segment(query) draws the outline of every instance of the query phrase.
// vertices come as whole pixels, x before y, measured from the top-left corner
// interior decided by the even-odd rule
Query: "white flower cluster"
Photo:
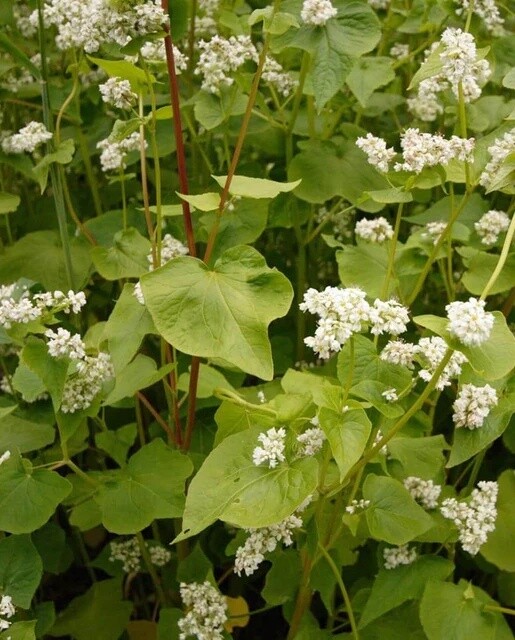
[[[217,28],[215,16],[219,9],[220,0],[198,0],[197,10],[195,18],[195,33],[200,36],[205,35],[212,35],[216,33]]]
[[[370,506],[370,500],[361,499],[359,500],[354,499],[346,508],[346,512],[352,515],[365,510]]]
[[[390,56],[396,59],[400,60],[408,57],[410,52],[409,45],[401,43],[396,43],[391,47],[389,52]]]
[[[346,288],[328,287],[323,291],[319,292],[311,287],[304,295],[304,301],[298,306],[302,311],[306,311],[319,316],[317,328],[313,337],[307,337],[304,341],[306,345],[314,350],[323,359],[329,358],[333,352],[337,352],[353,334],[361,331],[366,324],[371,324],[371,332],[375,335],[390,333],[397,335],[405,331],[408,320],[408,310],[395,300],[383,301],[376,299],[372,306],[367,302],[365,292],[358,288]]]
[[[410,369],[414,368],[413,359],[414,361],[415,356],[419,351],[419,346],[411,343],[407,343],[401,340],[395,340],[387,342],[380,355],[380,359],[390,363],[404,366]]]
[[[383,550],[384,568],[388,570],[393,569],[401,565],[408,565],[414,562],[418,555],[415,548],[411,548],[407,544],[397,547],[386,548]]]
[[[110,137],[102,140],[97,143],[97,148],[101,150],[100,159],[102,171],[106,172],[113,171],[118,171],[126,168],[125,162],[127,154],[131,151],[139,150],[140,146],[140,137],[139,132],[134,132],[126,138],[119,141],[115,140]]]
[[[7,595],[3,595],[0,600],[0,619],[0,631],[3,631],[7,629],[12,625],[9,619],[15,615],[15,608],[12,602],[12,598]],[[8,638],[5,640],[9,640]]]
[[[395,171],[412,171],[419,174],[425,167],[441,165],[446,165],[453,159],[470,162],[474,161],[472,157],[475,145],[475,139],[464,139],[454,135],[448,140],[438,134],[421,133],[418,128],[408,128],[401,136],[402,153],[404,162],[395,164]]]
[[[333,18],[337,15],[337,9],[332,4],[330,0],[304,0],[301,12],[301,18],[304,23],[313,26],[324,26],[327,22],[329,20]]]
[[[434,121],[438,115],[443,114],[443,106],[439,103],[438,94],[450,88],[457,99],[459,98],[459,87],[462,87],[464,102],[470,102],[476,100],[481,94],[481,88],[489,78],[491,71],[487,60],[477,60],[477,52],[474,37],[469,33],[464,32],[460,29],[447,28],[442,35],[440,43],[435,43],[425,54],[426,60],[438,47],[442,48],[439,56],[442,63],[442,68],[440,72],[430,78],[424,79],[419,84],[416,97],[408,99],[408,109],[423,121]]]
[[[363,219],[357,222],[355,226],[355,235],[365,240],[374,243],[382,243],[392,238],[394,234],[394,230],[388,221],[383,217],[382,216],[372,219]]]
[[[72,335],[69,331],[60,327],[56,332],[49,328],[44,334],[49,339],[47,343],[48,352],[52,357],[57,358],[67,357],[73,360],[80,360],[84,358],[86,354],[84,342],[79,334]]]
[[[365,137],[358,137],[356,141],[356,146],[362,150],[366,155],[369,163],[380,171],[384,173],[388,172],[389,168],[389,164],[397,154],[393,148],[388,148],[385,140],[375,136],[368,132]]]
[[[509,229],[510,219],[505,212],[496,210],[490,210],[483,215],[478,222],[474,223],[475,230],[480,237],[483,244],[487,245],[491,245],[497,242],[499,235]]]
[[[478,483],[478,488],[474,489],[469,504],[450,498],[443,501],[440,511],[445,518],[452,520],[459,530],[459,539],[464,550],[475,556],[479,551],[481,546],[486,542],[489,533],[494,531],[497,514],[496,504],[498,492],[498,486],[497,482],[482,481]]]
[[[13,324],[20,323],[26,324],[41,317],[48,308],[52,308],[53,312],[63,311],[67,313],[73,312],[78,313],[86,301],[83,292],[75,293],[69,290],[68,294],[58,291],[36,294],[31,299],[29,290],[19,288],[16,284],[0,285],[0,326],[6,329],[11,328]]]
[[[312,456],[321,450],[326,437],[322,429],[317,426],[308,429],[303,433],[297,436],[296,440],[302,445],[299,452],[300,456]]]
[[[293,514],[277,524],[273,526],[254,529],[244,529],[249,535],[244,544],[237,549],[236,554],[234,572],[240,575],[244,572],[247,576],[254,573],[265,558],[265,553],[270,553],[275,550],[278,544],[283,544],[290,547],[293,543],[293,533],[302,527],[303,522],[299,514],[302,513],[311,501],[311,495],[299,506]]]
[[[375,446],[383,439],[384,435],[380,429],[378,429],[374,439],[373,446]],[[385,446],[384,444],[378,452],[382,455],[388,456],[388,448],[386,443]]]
[[[31,9],[27,5],[19,3],[13,3],[12,10],[17,29],[24,38],[31,39],[37,32],[37,28],[31,23],[30,19]]]
[[[472,3],[468,0],[454,0],[459,6],[456,10],[456,15],[467,15],[470,10],[478,16],[487,30],[494,36],[499,37],[505,35],[505,31],[503,27],[504,21],[494,0],[472,0]]]
[[[451,303],[446,306],[446,310],[449,321],[447,328],[448,332],[466,346],[476,346],[485,342],[490,336],[495,320],[495,318],[493,314],[484,310],[485,305],[485,301],[470,297],[467,302],[457,301]]]
[[[387,10],[390,4],[390,0],[368,0],[368,3],[373,9],[378,10]]]
[[[441,221],[433,221],[426,224],[422,233],[422,237],[432,242],[433,246],[437,244],[442,234],[445,230],[447,226],[447,222],[439,220]]]
[[[279,63],[273,58],[267,55],[262,74],[262,80],[267,83],[275,87],[279,93],[285,97],[287,97],[294,91],[298,84],[298,82],[290,73],[285,71]]]
[[[397,392],[395,388],[391,388],[382,392],[381,394],[385,399],[388,402],[392,403],[397,401],[398,400],[398,396]]]
[[[206,580],[204,583],[180,583],[180,590],[181,598],[189,610],[185,616],[178,621],[178,626],[180,631],[179,640],[186,640],[190,635],[200,640],[223,640],[223,626],[227,619],[227,602],[224,596]]]
[[[52,138],[52,134],[48,131],[43,123],[32,121],[21,129],[16,133],[7,137],[2,140],[2,150],[8,154],[15,154],[27,152],[32,153],[41,145],[45,143]]]
[[[112,562],[118,561],[122,562],[122,568],[125,573],[132,573],[141,571],[141,559],[142,555],[137,537],[134,537],[126,540],[114,541],[110,541],[110,552],[109,561]],[[159,545],[149,545],[146,543],[151,562],[158,567],[162,567],[170,561],[172,556],[170,551]]]
[[[70,289],[67,293],[57,290],[56,290],[52,292],[37,293],[33,297],[33,301],[40,307],[52,308],[54,312],[63,312],[67,314],[73,313],[75,314],[79,313],[82,308],[86,303],[86,299],[85,295],[82,291],[76,293]]]
[[[279,462],[283,462],[285,459],[284,453],[286,432],[282,427],[278,429],[274,428],[269,429],[266,433],[259,433],[258,440],[263,446],[255,447],[253,451],[253,462],[257,467],[264,462],[268,463],[269,468],[275,468]]]
[[[497,405],[498,401],[496,390],[487,384],[483,387],[479,387],[472,384],[464,384],[461,389],[453,405],[454,412],[453,419],[456,427],[466,427],[471,430],[479,428],[482,426],[492,407]]]
[[[438,336],[425,338],[420,339],[417,351],[420,356],[425,367],[418,372],[419,377],[428,382],[432,377],[444,357],[448,347],[444,340]],[[468,361],[465,355],[458,351],[455,351],[444,369],[436,384],[436,389],[442,390],[451,384],[451,379],[459,376],[461,372],[461,365]]]
[[[170,234],[166,234],[162,239],[161,250],[161,261],[160,266],[162,266],[174,258],[177,257],[188,254],[188,248]],[[133,294],[143,306],[145,303],[140,281],[135,286]],[[147,260],[149,264],[149,271],[153,271],[153,255],[151,251],[147,256]]]
[[[488,147],[488,151],[490,158],[481,175],[479,181],[482,186],[489,188],[496,178],[498,173],[507,157],[515,151],[515,127],[494,141],[492,145]]]
[[[9,460],[11,456],[11,454],[10,450],[6,450],[1,456],[0,454],[0,465]]]
[[[150,64],[161,63],[166,62],[166,52],[163,39],[158,41],[151,41],[147,42],[142,46],[140,51],[143,58]],[[183,71],[187,69],[188,61],[188,57],[180,51],[178,47],[173,45],[173,53],[175,69],[178,76]]]
[[[210,41],[199,40],[198,47],[201,52],[200,57],[195,70],[195,74],[202,76],[201,89],[217,95],[223,87],[233,85],[234,79],[227,74],[237,70],[248,60],[257,61],[258,54],[249,36],[232,36],[227,39],[216,34]]]
[[[56,44],[59,49],[64,50],[75,48],[83,49],[88,53],[96,52],[105,43],[114,43],[124,47],[131,39],[144,36],[161,31],[167,17],[161,6],[160,0],[148,0],[118,9],[108,0],[46,0],[44,7],[44,19],[47,26],[53,25],[57,28]],[[34,27],[38,25],[38,15],[36,10],[29,18]]]
[[[75,366],[75,370],[67,379],[63,390],[61,407],[60,408],[63,413],[74,413],[88,408],[91,404],[96,396],[101,390],[104,383],[115,376],[114,368],[112,364],[110,356],[105,353],[101,352],[96,356],[86,356],[82,359],[74,361]]]
[[[414,499],[427,509],[433,509],[437,507],[439,498],[442,488],[440,485],[435,485],[432,480],[424,480],[415,476],[409,476],[403,482],[404,486],[409,492]]]
[[[101,94],[103,102],[120,109],[130,109],[135,103],[138,97],[136,93],[132,91],[131,85],[129,81],[116,77],[111,77],[104,83],[99,85],[99,90]]]

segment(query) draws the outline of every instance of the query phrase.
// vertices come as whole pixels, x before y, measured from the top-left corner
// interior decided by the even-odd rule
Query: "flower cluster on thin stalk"
[[[304,343],[323,359],[329,358],[334,352],[338,352],[353,334],[361,332],[368,324],[373,335],[379,335],[386,333],[397,335],[406,331],[406,326],[409,321],[408,310],[396,300],[382,301],[377,298],[371,306],[367,301],[365,292],[358,288],[347,288],[327,287],[322,292],[312,288],[305,293],[303,301],[298,307],[303,311],[307,311],[319,317],[316,330],[314,336],[305,338]]]
[[[257,61],[258,56],[257,51],[249,36],[239,35],[227,39],[215,34],[209,41],[199,40],[198,47],[201,53],[194,73],[202,77],[201,88],[209,93],[218,94],[222,88],[230,86],[234,83],[234,79],[229,74],[237,70],[248,61]]]
[[[2,140],[2,149],[6,154],[32,153],[40,146],[49,141],[52,137],[52,133],[48,131],[43,123],[32,121],[22,128],[16,133],[7,137]]]
[[[262,446],[258,446],[254,448],[252,457],[254,465],[259,466],[265,462],[269,468],[274,468],[281,462],[285,462],[285,445],[286,431],[283,427],[277,428],[274,427],[258,435],[258,440]]]
[[[112,562],[118,561],[122,563],[122,568],[125,573],[132,573],[141,571],[141,563],[142,555],[140,546],[137,538],[134,537],[127,540],[115,541],[111,541],[109,545],[110,551],[109,561]],[[171,559],[172,555],[170,551],[158,544],[152,545],[146,544],[152,564],[160,568],[166,565]]]
[[[482,427],[492,407],[496,406],[498,402],[497,392],[494,388],[487,384],[481,387],[470,384],[463,384],[453,405],[453,421],[456,427],[465,427],[472,430]]]
[[[170,234],[166,234],[162,239],[161,252],[161,261],[160,266],[162,266],[174,258],[188,254],[188,248],[181,242]],[[145,303],[140,281],[135,286],[134,291],[134,295],[143,306]],[[154,253],[150,252],[147,256],[147,260],[149,264],[149,271],[154,271],[153,254]]]
[[[96,147],[101,150],[100,159],[101,167],[104,172],[119,171],[126,168],[125,161],[129,152],[140,150],[140,136],[138,132],[134,132],[122,140],[116,140],[111,136],[98,142]]]
[[[459,540],[463,549],[472,555],[476,555],[487,540],[488,534],[494,531],[497,515],[496,505],[498,492],[498,482],[486,481],[480,481],[468,501],[459,501],[453,497],[443,501],[440,511],[444,517],[453,521],[459,532]]]
[[[312,456],[320,451],[326,438],[326,437],[322,429],[318,426],[319,424],[318,420],[315,416],[311,421],[312,426],[296,437],[297,442],[302,446],[300,446],[299,455],[302,457]]]
[[[482,87],[487,81],[491,74],[490,67],[488,61],[478,58],[474,37],[469,33],[457,28],[448,28],[442,34],[440,43],[433,43],[432,47],[426,52],[426,59],[438,49],[441,63],[441,70],[431,77],[422,80],[418,86],[416,96],[408,99],[408,109],[421,120],[432,121],[443,112],[443,106],[439,103],[438,94],[450,89],[457,100],[461,91],[464,102],[468,103],[476,100],[481,96]]]
[[[435,509],[438,505],[438,501],[442,488],[441,486],[436,484],[431,480],[425,480],[419,477],[413,476],[408,476],[403,482],[405,488],[409,491],[410,495],[426,509]]]
[[[503,164],[509,155],[515,152],[515,127],[501,136],[502,137],[496,139],[494,143],[488,147],[488,152],[490,159],[481,174],[479,181],[481,185],[488,189],[494,183],[498,173],[501,169]]]
[[[248,576],[253,574],[265,559],[265,555],[274,551],[279,543],[289,547],[294,543],[293,534],[302,527],[303,521],[300,515],[306,508],[312,500],[310,496],[298,507],[294,513],[275,525],[261,528],[253,528],[245,529],[248,536],[244,544],[237,549],[236,554],[234,572],[240,575],[243,573]]]
[[[104,83],[99,85],[99,89],[103,102],[110,105],[123,110],[131,109],[136,102],[138,96],[132,89],[129,81],[116,77],[111,77]]]
[[[487,245],[491,245],[495,244],[502,233],[508,230],[510,222],[510,218],[505,212],[497,210],[488,210],[474,225],[474,227],[483,244]]]
[[[391,57],[400,60],[404,59],[409,57],[410,51],[408,44],[400,43],[395,43],[390,49],[389,53]]]
[[[363,219],[357,222],[355,226],[355,235],[364,240],[373,243],[381,244],[393,237],[394,231],[391,225],[382,215],[373,219]]]
[[[385,548],[383,551],[384,569],[390,570],[402,565],[408,565],[413,563],[418,558],[418,553],[414,547],[410,548],[408,544],[407,544],[396,547]]]
[[[456,10],[456,15],[466,16],[470,10],[481,19],[482,25],[495,37],[500,37],[505,35],[504,20],[501,15],[498,7],[494,0],[453,0],[458,6]]]
[[[215,35],[217,28],[216,20],[215,18],[220,6],[220,0],[198,0],[198,7],[195,18],[195,32],[198,36]]]
[[[320,27],[325,25],[327,21],[337,16],[337,9],[332,4],[331,0],[304,0],[301,11],[301,18],[304,23],[311,26]]]
[[[8,629],[12,624],[10,620],[15,614],[15,608],[12,602],[11,596],[3,594],[0,600],[0,632]]]
[[[422,238],[429,241],[434,245],[438,243],[442,235],[447,227],[447,222],[440,220],[436,221],[428,222],[425,226],[422,232]]]
[[[189,637],[195,637],[199,640],[223,640],[223,626],[227,619],[228,608],[226,599],[216,588],[207,581],[203,583],[180,583],[180,592],[183,603],[188,609],[186,615],[177,622],[180,631],[179,640],[185,640]]]
[[[446,307],[447,316],[449,321],[447,327],[448,332],[466,346],[477,346],[482,344],[489,339],[495,320],[494,315],[490,312],[485,311],[485,301],[470,297],[468,301],[456,301],[449,304]]]
[[[353,499],[350,503],[346,508],[346,512],[351,515],[355,515],[360,513],[367,509],[371,505],[370,500],[362,499]]]

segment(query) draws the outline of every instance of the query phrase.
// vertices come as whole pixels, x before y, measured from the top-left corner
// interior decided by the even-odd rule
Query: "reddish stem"
[[[174,442],[174,434],[172,429],[152,405],[146,397],[142,393],[138,391],[136,394],[138,398],[141,402],[148,410],[152,415],[156,421],[160,424],[167,434],[169,443]]]

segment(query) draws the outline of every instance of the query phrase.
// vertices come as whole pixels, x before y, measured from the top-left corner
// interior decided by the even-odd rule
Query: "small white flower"
[[[111,541],[109,545],[110,551],[109,562],[119,561],[122,562],[122,568],[125,573],[130,573],[139,572],[141,569],[141,552],[137,538],[134,537],[127,540],[115,541]]]
[[[0,465],[9,460],[11,456],[11,452],[8,450],[1,455],[0,456]]]
[[[131,151],[139,150],[140,146],[140,136],[138,132],[134,132],[122,141],[115,141],[109,137],[97,143],[97,148],[101,150],[100,159],[102,171],[106,172],[115,171],[126,168],[125,162],[127,154]]]
[[[285,459],[284,453],[286,432],[282,427],[278,429],[274,428],[269,429],[266,433],[259,434],[258,441],[264,446],[255,448],[253,452],[253,462],[257,467],[264,462],[268,463],[269,468],[275,468],[279,462],[283,462]]]
[[[414,562],[418,555],[415,548],[411,548],[406,544],[398,547],[385,548],[383,551],[384,563],[384,568],[388,570],[393,569],[401,565],[408,565]]]
[[[5,153],[10,154],[14,154],[26,152],[32,153],[41,145],[51,139],[53,134],[48,131],[43,123],[32,121],[13,135],[6,138],[2,141],[2,148]]]
[[[223,626],[227,619],[227,602],[224,596],[206,580],[204,583],[180,583],[180,590],[181,598],[189,610],[184,617],[177,622],[180,632],[179,639],[184,640],[191,636],[195,637],[199,640],[223,640]]]
[[[108,380],[114,377],[114,368],[109,355],[101,352],[96,356],[85,356],[84,359],[76,361],[75,370],[67,379],[63,390],[61,406],[60,410],[64,413],[74,413],[88,408],[101,390],[104,383]]]
[[[15,608],[12,602],[11,596],[3,595],[0,600],[0,616],[3,616],[7,619],[0,618],[0,632],[7,629],[12,625],[9,619],[15,615]],[[10,640],[7,637],[6,640]]]
[[[223,87],[231,86],[235,80],[227,74],[237,70],[248,60],[258,61],[258,53],[249,36],[239,35],[226,39],[216,34],[210,41],[199,40],[198,47],[201,52],[194,74],[202,76],[201,88],[209,93],[218,94]]]
[[[171,560],[172,556],[171,552],[167,549],[159,545],[148,546],[149,551],[150,559],[153,565],[160,567],[164,566]]]
[[[423,238],[431,241],[434,246],[439,242],[440,237],[447,227],[447,223],[444,221],[434,221],[426,224],[426,225],[422,234]]]
[[[380,394],[385,398],[387,402],[391,402],[392,403],[397,401],[398,400],[398,396],[397,392],[395,388],[391,388],[386,390]]]
[[[395,300],[382,301],[377,298],[370,310],[371,333],[374,335],[380,335],[387,333],[394,335],[398,335],[406,331],[409,320],[408,309]]]
[[[274,86],[281,95],[288,97],[295,89],[298,85],[298,81],[294,79],[292,75],[284,70],[280,64],[274,59],[268,56],[267,56],[262,74],[262,80],[267,83]]]
[[[435,485],[432,480],[424,480],[418,477],[410,476],[403,481],[405,488],[410,492],[411,496],[425,508],[428,509],[433,509],[437,507],[438,501],[442,488],[440,485]]]
[[[390,363],[404,366],[410,369],[414,368],[413,362],[416,355],[420,350],[419,346],[411,343],[407,343],[401,340],[396,340],[392,341],[389,341],[383,349],[380,355],[380,359]]]
[[[483,244],[487,245],[491,245],[497,242],[499,235],[508,230],[510,223],[510,219],[505,212],[496,210],[490,210],[481,217],[479,221],[474,224],[475,230],[480,237]]]
[[[370,500],[361,499],[359,500],[354,499],[346,508],[346,512],[353,515],[364,510],[370,506]]]
[[[491,184],[495,179],[502,165],[508,156],[515,151],[515,127],[494,141],[492,145],[488,147],[488,151],[490,158],[481,175],[479,181],[482,186],[489,188]]]
[[[326,438],[325,434],[320,428],[315,426],[315,427],[307,429],[304,433],[296,437],[297,441],[302,445],[299,453],[302,456],[313,456],[321,449]]]
[[[399,60],[403,59],[408,57],[410,52],[409,46],[408,44],[396,43],[390,49],[390,56]]]
[[[439,165],[447,165],[451,160],[455,159],[472,163],[475,144],[475,139],[464,139],[454,135],[448,140],[439,134],[421,133],[418,128],[408,128],[401,136],[402,153],[404,162],[395,164],[395,171],[406,171],[419,173],[426,167],[431,167]]]
[[[304,0],[301,12],[301,18],[304,23],[313,26],[324,26],[328,20],[334,18],[337,14],[337,9],[332,4],[330,0]]]
[[[257,392],[257,397],[260,404],[263,404],[267,402],[266,397],[263,391],[261,390]]]
[[[48,353],[55,358],[67,357],[74,360],[79,360],[84,358],[86,354],[85,349],[85,345],[79,334],[71,335],[70,332],[62,328],[58,328],[56,333],[50,329],[45,332],[45,336],[49,339],[47,343]]]
[[[487,384],[483,387],[479,387],[472,384],[464,384],[461,389],[453,405],[454,412],[453,419],[456,427],[466,427],[472,430],[482,426],[492,407],[497,405],[498,401],[497,394],[494,388]]]
[[[104,83],[99,85],[99,90],[101,94],[103,102],[124,110],[130,109],[135,103],[138,97],[136,93],[132,91],[131,85],[128,80],[124,80],[118,77],[111,77]]]
[[[489,533],[494,531],[497,514],[496,504],[498,492],[498,482],[489,482],[483,481],[478,483],[478,488],[474,489],[469,502],[460,502],[452,497],[443,501],[440,511],[445,518],[452,520],[459,530],[459,539],[464,550],[475,556],[479,551],[481,546],[486,542]]]
[[[382,172],[385,173],[389,171],[389,164],[397,154],[393,148],[388,148],[384,139],[374,136],[370,133],[367,133],[366,137],[357,137],[356,144],[367,156],[368,162]]]
[[[495,318],[493,314],[484,310],[485,305],[485,301],[470,297],[468,301],[464,302],[458,301],[450,303],[446,306],[446,310],[449,321],[447,329],[452,336],[456,338],[463,344],[467,346],[476,346],[485,342],[490,336],[494,324]]]
[[[355,234],[359,237],[367,241],[374,243],[382,243],[392,238],[394,234],[394,230],[388,221],[383,217],[381,216],[374,219],[363,219],[357,222],[355,226]]]
[[[447,345],[441,337],[436,336],[433,337],[419,339],[418,350],[425,367],[418,372],[419,377],[428,382],[429,382],[440,363],[444,357],[447,350]],[[455,351],[448,362],[436,384],[437,390],[442,390],[451,384],[451,379],[459,376],[461,372],[461,365],[468,361],[467,357],[459,351]]]
[[[498,8],[494,0],[474,0],[471,2],[468,0],[455,0],[453,1],[460,6],[456,10],[456,15],[467,15],[470,10],[481,18],[481,22],[492,35],[498,37],[505,35],[504,20],[501,16]]]

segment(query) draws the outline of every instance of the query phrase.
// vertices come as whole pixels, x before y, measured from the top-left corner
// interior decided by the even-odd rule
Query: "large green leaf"
[[[15,447],[22,453],[33,451],[43,448],[48,445],[53,443],[55,436],[55,431],[52,425],[31,421],[10,413],[0,418],[0,451],[4,451]]]
[[[515,472],[512,470],[506,470],[500,476],[498,480],[499,486],[499,491],[497,503],[497,509],[498,513],[496,521],[495,530],[489,534],[486,543],[481,546],[480,553],[491,563],[495,565],[504,571],[515,572],[515,548],[513,541],[515,538],[515,513],[513,508],[515,497]]]
[[[490,278],[499,260],[498,255],[480,251],[475,251],[467,247],[460,251],[465,265],[467,269],[463,275],[462,281],[467,290],[475,295],[480,295]],[[515,280],[515,252],[508,255],[506,262],[495,283],[490,291],[490,295],[494,295],[511,289]]]
[[[4,192],[0,192],[0,214],[3,214],[15,211],[18,207],[20,203],[20,198],[19,196]]]
[[[263,412],[261,405],[256,405],[255,409],[248,406],[234,403],[230,401],[224,401],[216,411],[215,418],[218,428],[215,437],[214,445],[216,446],[225,438],[236,433],[258,426],[264,431],[274,426],[276,419],[272,414]]]
[[[346,80],[347,84],[361,105],[365,107],[370,97],[375,90],[388,84],[395,79],[395,74],[392,67],[393,62],[391,58],[381,57],[365,57],[358,59],[355,63]]]
[[[13,623],[9,630],[9,640],[36,640],[35,630],[37,622],[35,619],[30,621],[25,621],[17,622]]]
[[[188,354],[211,358],[221,358],[247,372],[264,379],[271,379],[273,375],[273,366],[267,328],[271,321],[286,314],[292,299],[291,285],[285,277],[275,269],[268,268],[264,259],[256,250],[246,246],[240,246],[228,250],[218,259],[212,270],[195,257],[180,257],[142,277],[142,287],[147,305],[158,330],[168,342],[178,349]]]
[[[366,4],[359,2],[348,2],[345,0],[336,0],[334,4],[338,8],[337,22],[342,28],[340,32],[341,42],[341,46],[346,53],[356,56],[359,56],[369,52],[377,45],[381,36],[381,25],[374,11]]]
[[[68,481],[55,472],[47,469],[34,469],[29,461],[13,454],[10,459],[0,466],[0,529],[14,534],[29,533],[41,527],[54,512],[60,502],[71,492],[72,486]]]
[[[370,533],[374,538],[385,541],[394,545],[403,545],[426,531],[433,526],[433,520],[415,501],[401,483],[389,477],[369,474],[363,485],[363,497],[371,502],[370,506],[366,511],[366,518]]]
[[[515,394],[511,394],[500,399],[499,404],[491,410],[489,414],[485,419],[483,425],[479,428],[471,430],[467,428],[456,428],[454,432],[454,438],[447,467],[453,467],[467,460],[482,450],[503,434],[509,423],[515,409]]]
[[[95,445],[107,453],[121,466],[125,464],[128,451],[132,446],[136,437],[137,431],[137,427],[136,423],[132,423],[111,431],[103,431],[95,435]]]
[[[361,616],[359,623],[360,628],[365,627],[372,621],[405,602],[409,600],[417,600],[421,598],[428,580],[443,581],[452,573],[454,567],[453,563],[443,558],[435,556],[421,556],[409,565],[397,567],[393,569],[381,569],[374,581],[371,592]]]
[[[253,450],[259,443],[257,438],[262,429],[253,428],[246,431],[227,437],[209,455],[192,481],[188,492],[183,520],[183,531],[175,540],[184,539],[200,532],[218,519],[223,520],[244,528],[269,526],[282,520],[289,515],[315,490],[318,479],[318,464],[314,458],[306,458],[298,459],[289,464],[285,462],[274,468],[255,465],[252,460]]]
[[[109,280],[117,280],[122,278],[137,277],[148,271],[149,265],[147,257],[151,249],[151,243],[134,228],[116,233],[113,240],[113,246],[108,248],[100,246],[94,247],[91,251],[92,260],[98,272],[105,278]]]
[[[424,592],[420,606],[420,618],[428,640],[470,640],[474,638],[485,640],[509,640],[513,638],[511,631],[502,614],[484,610],[484,604],[499,606],[485,592],[462,579],[459,584],[446,583],[429,581]]]
[[[168,364],[158,369],[154,359],[139,353],[133,361],[120,371],[116,377],[115,386],[104,401],[104,405],[111,405],[115,404],[124,398],[133,396],[138,390],[147,388],[160,380],[176,367],[174,363]]]
[[[116,578],[95,583],[85,594],[74,599],[64,611],[60,613],[51,631],[51,636],[70,636],[76,640],[118,640],[129,621],[133,606],[131,602],[122,600],[122,593],[121,580]]]
[[[508,327],[504,315],[498,311],[494,311],[495,321],[489,339],[479,346],[466,346],[450,336],[447,330],[448,321],[446,319],[431,315],[418,316],[413,318],[414,322],[429,329],[446,340],[447,344],[453,348],[459,350],[466,355],[473,369],[487,380],[494,380],[504,377],[512,370],[515,360],[515,338]]]
[[[23,349],[20,356],[21,361],[35,374],[39,377],[50,394],[55,411],[59,408],[61,404],[63,390],[66,379],[68,368],[68,360],[64,358],[54,358],[49,353],[46,343],[42,340],[33,336],[29,336]]]
[[[233,175],[229,190],[232,195],[249,198],[262,199],[267,199],[276,197],[280,193],[293,191],[300,183],[300,180],[288,183],[279,182],[267,179],[251,177],[240,175]],[[226,182],[227,176],[212,176],[223,189]]]
[[[324,432],[327,438],[340,473],[341,480],[350,469],[360,458],[364,451],[371,432],[371,423],[364,410],[355,403],[344,413],[323,407],[319,411],[320,426]]]
[[[357,246],[347,245],[342,249],[336,252],[336,257],[340,279],[345,286],[357,286],[363,289],[371,297],[381,297],[387,270],[388,260],[388,252],[386,247],[375,244],[361,244]],[[392,278],[389,289],[390,293],[395,286],[395,282]]]
[[[345,29],[338,23],[334,21],[329,21],[324,29],[319,31],[319,40],[313,60],[312,77],[312,84],[316,105],[319,111],[323,108],[326,103],[341,89],[347,76],[351,70],[355,59],[347,51],[345,44]]]
[[[104,335],[108,341],[109,350],[115,370],[119,372],[130,362],[138,350],[145,335],[157,332],[146,306],[140,304],[134,295],[134,285],[126,284],[104,328]]]
[[[102,521],[107,530],[119,534],[128,534],[140,531],[150,524],[154,519],[181,517],[184,505],[184,483],[194,469],[188,457],[170,448],[159,438],[142,448],[130,458],[126,468],[118,472],[109,480],[103,484],[95,498],[102,512]]]
[[[445,461],[443,451],[448,448],[445,438],[441,435],[421,437],[397,437],[391,440],[388,444],[388,457],[389,461],[397,461],[402,469],[402,477],[415,476],[425,479],[434,479],[440,474],[443,469]],[[395,468],[394,464],[390,465]]]
[[[11,283],[21,278],[27,278],[36,282],[40,282],[47,290],[58,290],[67,291],[69,287],[65,268],[64,255],[58,233],[53,231],[36,231],[25,235],[13,245],[6,248],[4,252],[0,257],[0,283]],[[91,262],[89,251],[89,247],[83,240],[74,238],[70,241],[73,273],[75,290],[79,290],[84,287],[89,277]],[[44,269],[42,263],[42,256],[44,256]]]
[[[3,593],[11,596],[14,605],[26,609],[30,608],[32,599],[39,585],[43,571],[42,561],[36,549],[32,543],[29,535],[11,535],[0,540],[0,584]]]
[[[240,115],[244,113],[247,105],[248,98],[242,92],[238,86],[235,84],[227,88],[223,87],[218,96],[205,91],[200,91],[194,99],[194,112],[196,120],[208,131],[220,125],[231,116]]]

